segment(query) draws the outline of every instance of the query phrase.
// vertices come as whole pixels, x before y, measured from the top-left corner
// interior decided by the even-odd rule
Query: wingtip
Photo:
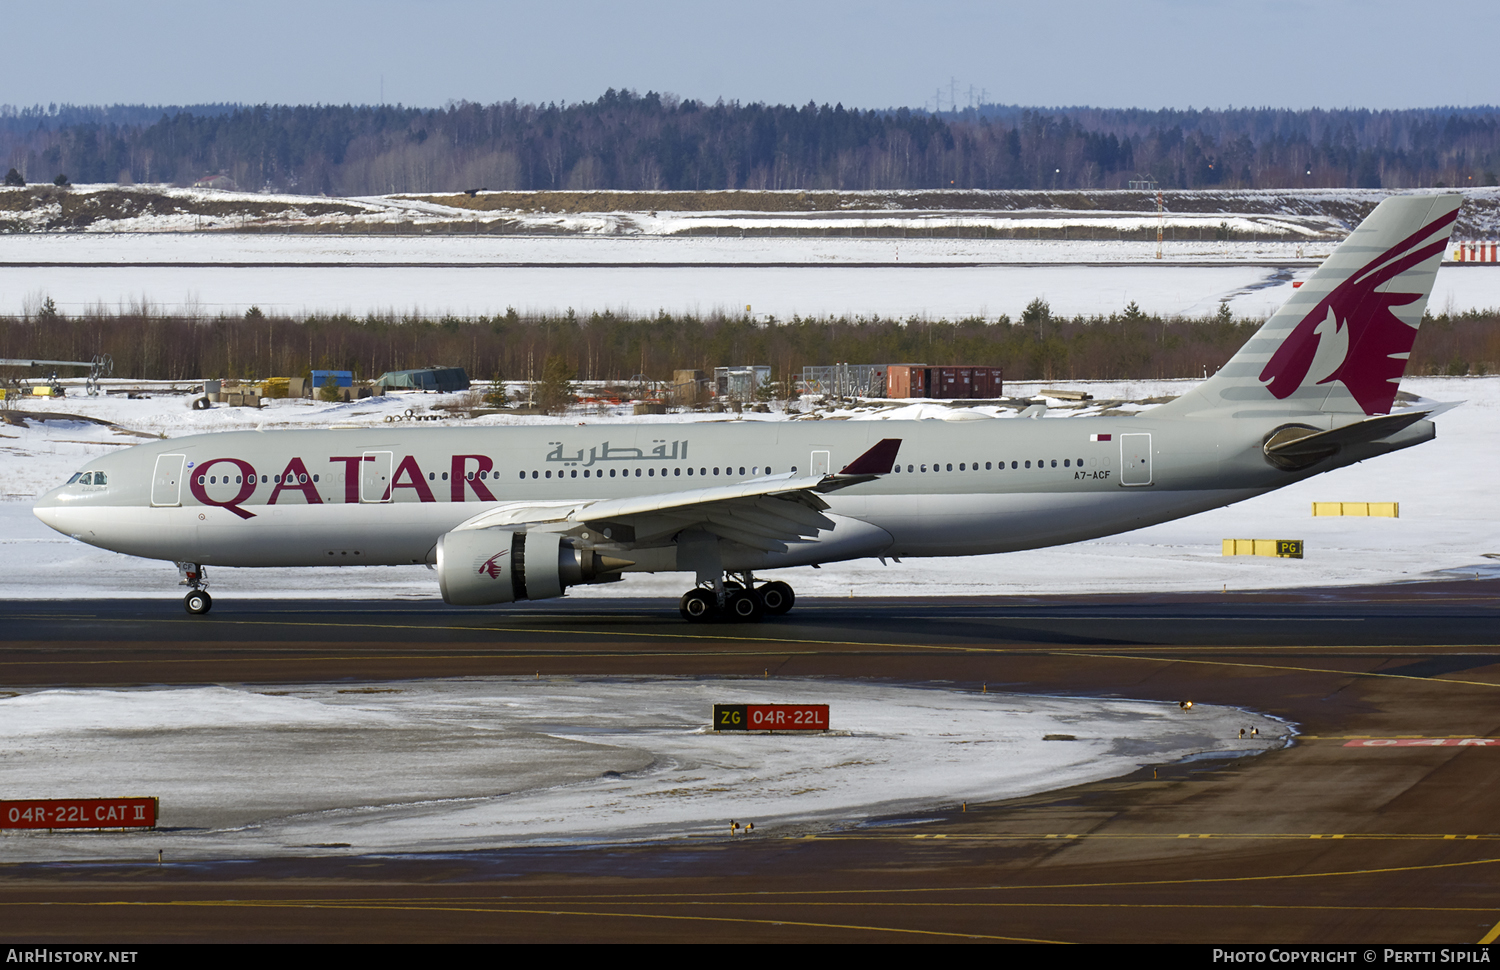
[[[887,438],[880,441],[840,471],[839,475],[881,475],[890,473],[898,453],[903,439]]]

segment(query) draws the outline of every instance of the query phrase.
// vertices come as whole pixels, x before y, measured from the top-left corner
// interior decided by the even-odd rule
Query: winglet
[[[890,473],[903,439],[886,438],[880,441],[840,471],[839,475],[881,475]]]

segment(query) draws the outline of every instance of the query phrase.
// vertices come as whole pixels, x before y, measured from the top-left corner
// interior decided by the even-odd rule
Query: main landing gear
[[[706,622],[720,619],[733,622],[758,622],[768,615],[778,616],[789,612],[796,601],[792,586],[777,580],[756,586],[753,575],[749,571],[737,574],[739,578],[716,582],[712,587],[701,586],[684,593],[679,605],[681,616],[690,622]]]
[[[206,589],[207,584],[205,568],[199,564],[178,562],[177,566],[181,576],[180,585],[189,587],[189,591],[184,598],[184,607],[189,614],[196,615],[206,614],[212,607],[212,599]]]

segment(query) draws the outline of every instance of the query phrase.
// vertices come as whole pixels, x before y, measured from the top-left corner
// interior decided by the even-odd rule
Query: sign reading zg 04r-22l
[[[752,704],[748,705],[715,705],[713,726],[716,731],[825,731],[829,729],[829,704]]]

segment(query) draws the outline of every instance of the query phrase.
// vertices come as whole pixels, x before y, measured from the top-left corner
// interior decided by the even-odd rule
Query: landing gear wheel
[[[795,594],[789,584],[775,580],[762,586],[757,591],[766,613],[770,615],[783,615],[791,610],[795,601]]]
[[[188,593],[184,599],[184,607],[189,614],[198,615],[206,614],[212,608],[212,599],[206,591],[200,590],[195,590]]]
[[[729,618],[737,622],[758,622],[762,620],[765,611],[759,596],[755,591],[740,590],[730,594],[726,604],[726,613]]]
[[[684,594],[680,602],[679,609],[682,617],[690,622],[704,622],[714,619],[718,612],[717,598],[713,591],[701,589],[693,589]]]

